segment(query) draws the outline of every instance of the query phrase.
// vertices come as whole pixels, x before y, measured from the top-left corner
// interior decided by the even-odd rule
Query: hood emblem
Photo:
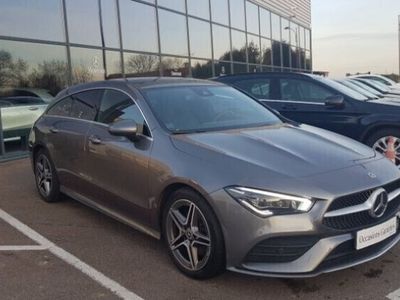
[[[374,201],[373,199],[373,204],[370,210],[369,211],[369,215],[374,218],[378,218],[382,217],[385,213],[387,209],[389,200],[388,199],[388,195],[386,191],[384,190],[383,190],[378,194],[376,195]]]
[[[376,178],[377,176],[377,175],[371,172],[368,172],[368,176],[371,178]]]

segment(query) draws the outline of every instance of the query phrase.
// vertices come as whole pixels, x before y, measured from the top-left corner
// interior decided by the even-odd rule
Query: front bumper
[[[325,273],[347,268],[372,260],[382,255],[399,242],[400,238],[400,230],[398,229],[396,234],[381,242],[361,250],[355,250],[355,239],[357,231],[375,226],[395,217],[399,219],[400,196],[397,197],[392,210],[374,224],[364,226],[356,228],[340,230],[326,226],[324,222],[324,216],[333,200],[318,200],[310,212],[296,215],[280,215],[264,218],[258,217],[243,207],[223,190],[211,194],[213,205],[221,224],[225,239],[227,269],[242,273],[260,276],[283,277],[295,278],[300,277],[310,277]],[[261,244],[266,249],[268,259],[263,260],[264,253],[260,254],[261,259],[254,255],[254,249]],[[275,240],[278,242],[278,254],[270,255],[270,248],[274,247]],[[296,247],[291,244],[291,239],[295,241]],[[400,187],[396,180],[396,186]],[[280,259],[281,255],[285,259]]]

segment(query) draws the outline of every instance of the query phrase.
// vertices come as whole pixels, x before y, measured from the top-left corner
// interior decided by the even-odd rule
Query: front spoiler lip
[[[243,267],[232,267],[226,268],[230,271],[236,272],[244,274],[262,277],[287,278],[308,278],[315,277],[322,274],[329,273],[345,269],[365,263],[373,260],[380,257],[386,253],[396,245],[400,240],[400,235],[399,233],[393,241],[377,252],[367,257],[352,261],[352,262],[337,265],[337,266],[320,270],[310,272],[306,273],[283,273],[265,272],[251,269]]]

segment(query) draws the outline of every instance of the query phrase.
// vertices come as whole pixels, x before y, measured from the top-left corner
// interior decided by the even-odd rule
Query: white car
[[[350,77],[355,78],[360,78],[367,79],[379,82],[386,85],[393,89],[400,90],[400,83],[397,83],[389,78],[386,77],[381,75],[375,74],[365,74],[361,75],[355,75]]]

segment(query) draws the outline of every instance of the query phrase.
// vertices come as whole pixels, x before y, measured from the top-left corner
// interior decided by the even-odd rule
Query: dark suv
[[[301,123],[305,123],[326,129],[348,136],[364,143],[384,154],[399,166],[400,164],[400,103],[393,99],[386,99],[372,100],[347,87],[329,79],[309,74],[293,73],[280,73],[271,72],[267,73],[259,73],[222,76],[214,79],[217,81],[232,85],[246,92],[280,113],[285,117]]]

